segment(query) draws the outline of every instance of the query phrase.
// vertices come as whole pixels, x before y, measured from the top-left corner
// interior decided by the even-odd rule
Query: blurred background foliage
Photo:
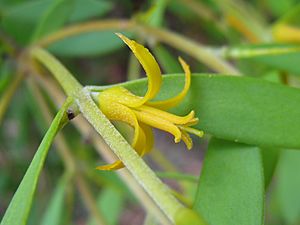
[[[300,71],[300,0],[255,0],[247,1],[225,0],[165,0],[139,1],[121,0],[0,0],[0,55],[0,95],[4,96],[10,86],[17,77],[16,57],[20,51],[36,41],[66,26],[88,21],[110,19],[131,19],[145,25],[171,30],[210,49],[213,53],[232,63],[240,74],[292,86],[298,87]],[[41,177],[28,224],[54,225],[59,224],[97,224],[94,214],[85,206],[83,198],[92,198],[108,225],[121,224],[154,224],[150,215],[145,212],[134,195],[114,172],[95,171],[95,167],[104,162],[97,154],[89,138],[81,135],[69,124],[63,132],[73,156],[88,189],[89,195],[84,197],[76,182],[70,182],[64,171],[64,165],[55,147],[50,151]],[[1,123],[0,138],[0,213],[2,217],[32,158],[48,126],[42,113],[35,91],[26,83],[22,82],[12,99]],[[144,76],[143,72],[124,44],[113,33],[119,30],[105,30],[86,33],[60,40],[50,45],[47,49],[60,59],[83,85],[102,85],[122,82]],[[254,148],[249,151],[262,156],[265,172],[265,213],[264,217],[266,225],[300,225],[300,179],[297,172],[300,166],[300,153],[295,150],[275,149],[267,147],[267,152]],[[157,131],[154,151],[144,159],[174,191],[175,195],[188,206],[193,204],[203,157],[209,137],[197,141],[191,152],[184,151],[183,145],[174,145],[169,135]],[[147,45],[156,57],[164,73],[182,73],[176,58],[180,55],[188,61],[193,72],[214,72],[214,70],[185,52],[169,46],[135,32],[125,31],[127,35]],[[231,149],[246,149],[243,156],[235,157],[227,154],[222,160],[243,162],[256,169],[256,156],[248,155],[249,147],[238,145]],[[235,187],[217,187],[204,183],[198,194],[204,203],[209,191],[218,196],[223,188],[231,189],[233,195]],[[216,164],[207,163],[202,176],[217,180],[223,171],[208,169]],[[57,109],[53,100],[44,90],[37,90],[47,103],[49,112],[53,114]],[[219,197],[225,203],[215,210],[226,212],[226,202],[231,199]],[[227,144],[216,140],[210,145],[213,149]],[[243,168],[231,166],[237,170],[236,178],[243,177]],[[213,151],[206,156],[213,160],[221,160]],[[116,124],[126,134],[128,129]],[[239,183],[248,181],[241,179],[233,182]],[[230,224],[223,221],[215,224]],[[253,184],[252,191],[258,187]]]

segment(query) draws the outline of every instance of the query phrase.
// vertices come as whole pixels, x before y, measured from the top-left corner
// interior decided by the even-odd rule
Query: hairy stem
[[[91,98],[89,90],[85,88],[80,89],[81,86],[63,66],[50,54],[41,49],[33,49],[31,54],[47,67],[54,75],[58,81],[63,87],[68,94],[75,98],[81,112],[88,120],[111,148],[114,152],[124,163],[132,174],[172,222],[174,220],[176,213],[179,209],[184,208],[173,196],[168,189],[156,176],[153,172],[137,154],[110,122],[101,112]],[[67,83],[69,79],[73,85],[69,86]]]
[[[113,126],[96,105],[92,99],[88,90],[84,88],[78,96],[77,103],[82,113],[86,118],[94,127],[98,133],[99,133],[114,152],[122,161],[140,184],[141,184],[148,193],[158,205],[165,213],[171,221],[174,221],[175,216],[177,211],[183,207],[173,196],[170,191],[156,176],[153,172],[144,162],[121,135]]]

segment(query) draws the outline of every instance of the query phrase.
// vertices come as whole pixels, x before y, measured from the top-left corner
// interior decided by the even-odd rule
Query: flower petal
[[[189,151],[193,146],[193,144],[192,140],[187,132],[183,131],[182,132],[182,139],[183,141],[186,145]]]
[[[140,97],[139,101],[130,102],[129,101],[127,105],[131,107],[137,107],[142,105],[156,96],[160,89],[162,80],[161,75],[161,71],[158,64],[153,56],[149,51],[148,49],[134,41],[129,39],[123,35],[119,33],[116,34],[128,45],[128,46],[132,51],[144,69],[148,78],[148,89],[144,97]]]
[[[148,113],[153,114],[153,116],[159,117],[166,120],[170,121],[172,123],[179,125],[184,125],[188,123],[193,122],[196,118],[193,116],[195,115],[194,111],[191,111],[188,115],[184,116],[178,116],[162,110],[156,108],[143,105],[135,109],[141,111],[143,111]]]
[[[179,61],[185,73],[185,84],[183,90],[176,96],[172,98],[165,100],[153,102],[149,102],[146,104],[160,109],[161,109],[165,110],[173,107],[179,104],[183,99],[186,95],[189,89],[191,82],[191,73],[188,65],[183,59],[179,57]]]
[[[137,96],[130,92],[130,91],[123,87],[113,87],[108,89],[107,89],[102,92],[100,92],[99,96],[99,100],[100,102],[101,98],[105,98],[109,99],[109,102],[115,102],[131,107],[131,105],[137,103],[141,101],[142,97]],[[101,106],[101,102],[100,103]]]
[[[174,136],[174,140],[176,144],[177,143],[181,140],[181,132],[179,128],[175,125],[167,120],[164,119],[156,116],[152,116],[154,115],[146,112],[133,110],[135,113],[139,121],[140,121],[152,127],[154,127],[158,129],[166,131],[170,133]]]
[[[144,155],[145,154],[149,152],[153,149],[154,143],[154,139],[153,132],[151,127],[143,123],[140,123],[140,126],[144,133],[146,138],[146,142],[145,147],[143,151]]]
[[[132,146],[140,156],[142,156],[146,153],[148,146],[144,144],[148,142],[145,139],[145,135],[143,130],[139,127],[138,126],[139,131],[137,132],[136,133],[137,129],[135,129],[135,132],[133,140]],[[115,170],[120,169],[125,167],[121,160],[118,160],[113,163],[96,167],[97,170]]]
[[[108,119],[118,121],[120,121],[128,124],[134,128],[134,135],[132,143],[132,147],[136,150],[138,154],[142,156],[144,154],[144,150],[146,147],[145,145],[146,141],[146,137],[144,132],[142,128],[140,127],[135,114],[132,110],[125,106],[116,102],[111,102],[107,100],[110,100],[111,96],[107,95],[103,95],[99,97],[100,103],[101,101],[100,107],[101,111],[106,115]],[[124,167],[124,164],[119,160],[112,164],[100,166],[96,169],[103,170],[112,170],[119,169]]]

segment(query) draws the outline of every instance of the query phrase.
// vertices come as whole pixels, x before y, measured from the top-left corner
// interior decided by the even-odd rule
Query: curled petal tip
[[[124,43],[130,47],[133,47],[132,44],[135,43],[133,40],[131,40],[124,35],[120,33],[115,33]]]
[[[189,65],[187,64],[185,60],[182,60],[184,59],[179,56],[178,59],[185,72],[189,72],[190,73]]]
[[[111,169],[106,166],[98,166],[94,169],[99,170],[113,170]]]
[[[107,170],[105,171],[111,170],[115,170],[120,169],[124,167],[123,163],[119,160],[115,162],[114,163],[100,166],[96,167],[97,170]]]
[[[181,137],[176,136],[175,138],[174,136],[174,141],[175,143],[179,143],[181,141]]]

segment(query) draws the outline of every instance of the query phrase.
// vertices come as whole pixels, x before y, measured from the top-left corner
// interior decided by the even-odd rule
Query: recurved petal
[[[100,166],[96,167],[97,170],[115,170],[119,169],[124,168],[124,164],[119,160],[115,161],[114,163]]]
[[[158,64],[153,56],[149,51],[148,49],[138,43],[134,41],[129,39],[123,35],[119,33],[117,33],[117,34],[128,46],[132,51],[144,69],[148,78],[148,89],[144,97],[141,97],[139,101],[132,102],[128,102],[128,104],[126,105],[133,107],[137,107],[141,105],[155,97],[157,93],[158,93],[161,86],[162,79],[161,76],[161,71]]]
[[[183,141],[186,145],[189,151],[193,146],[193,144],[192,140],[187,132],[183,131],[182,132],[182,139]]]
[[[173,107],[179,104],[183,99],[186,95],[189,89],[191,82],[191,73],[188,65],[183,59],[179,57],[179,61],[185,73],[185,84],[183,90],[176,96],[172,98],[165,100],[153,102],[148,102],[147,105],[148,105],[165,110]]]
[[[105,98],[104,99],[102,95],[102,101],[100,105],[100,108],[105,115],[106,115],[108,119],[116,121],[120,121],[125,123],[128,124],[134,128],[134,136],[131,144],[138,154],[142,156],[144,153],[146,138],[144,131],[139,125],[136,116],[132,110],[125,106],[121,104],[114,102],[107,102]],[[98,168],[96,169],[103,170],[112,170],[119,169],[124,167],[124,164],[119,160],[111,164],[96,167]]]
[[[139,122],[140,126],[144,133],[146,138],[146,142],[145,147],[143,150],[143,154],[145,154],[149,152],[153,149],[154,143],[154,138],[152,128],[146,124]]]

